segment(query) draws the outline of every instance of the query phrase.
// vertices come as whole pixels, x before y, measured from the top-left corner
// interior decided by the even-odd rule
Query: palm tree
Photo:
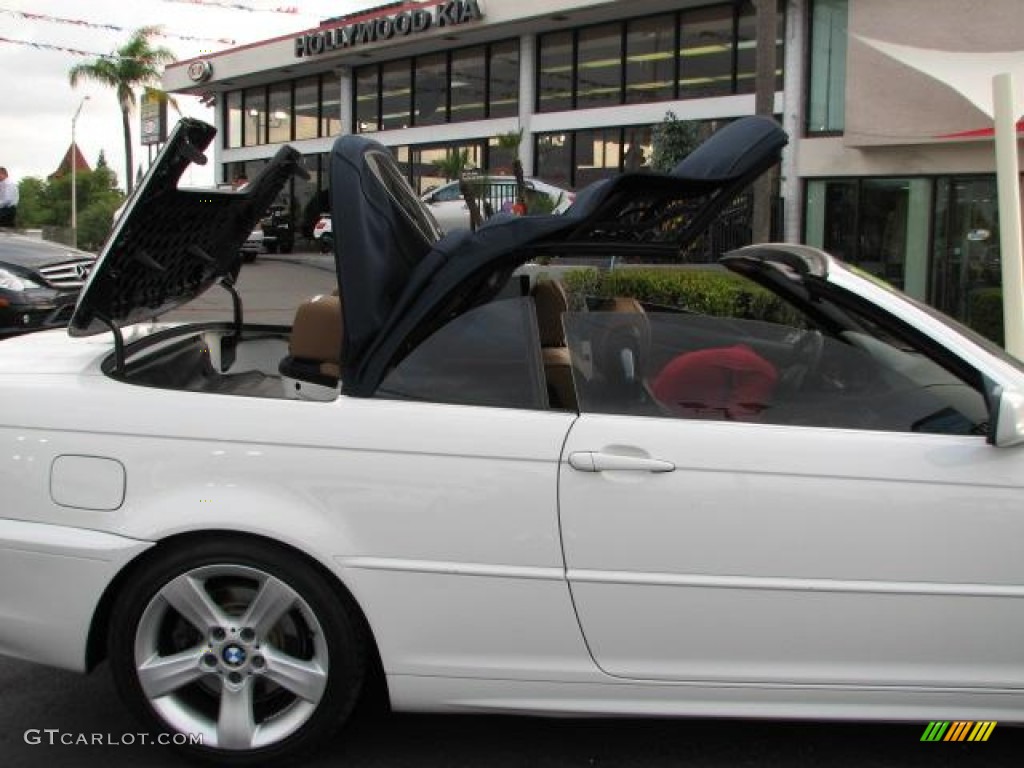
[[[443,175],[446,180],[458,180],[460,191],[470,214],[470,227],[474,232],[482,222],[477,185],[466,177],[467,172],[472,170],[473,165],[469,157],[469,149],[454,149],[448,151],[444,158],[433,161],[433,165],[439,174]]]
[[[164,47],[154,47],[149,39],[160,33],[160,26],[144,26],[134,31],[127,42],[112,55],[99,57],[93,61],[77,64],[69,70],[70,86],[75,87],[83,80],[89,80],[114,88],[121,109],[125,147],[125,182],[127,194],[131,194],[133,187],[133,160],[131,130],[129,119],[135,108],[136,89],[143,88],[148,92],[160,94],[162,98],[169,98],[151,86],[159,82],[163,66],[177,60],[176,54]]]
[[[524,169],[520,158],[519,151],[524,134],[524,128],[519,128],[518,130],[500,134],[496,137],[498,147],[504,150],[512,152],[514,156],[513,165],[513,174],[516,180],[516,205],[521,207],[518,213],[526,212],[526,198],[525,193],[526,189]]]

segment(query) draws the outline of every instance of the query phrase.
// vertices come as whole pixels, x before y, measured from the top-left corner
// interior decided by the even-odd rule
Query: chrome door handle
[[[591,472],[612,471],[643,471],[657,473],[670,472],[675,470],[675,465],[671,462],[653,458],[585,451],[571,453],[568,458],[568,462],[571,467],[579,471]]]

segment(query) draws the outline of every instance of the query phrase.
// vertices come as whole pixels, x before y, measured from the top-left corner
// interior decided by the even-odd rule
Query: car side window
[[[378,397],[452,404],[531,409],[547,409],[548,403],[534,305],[530,297],[519,297],[490,302],[455,318],[420,344],[389,373],[376,392]]]
[[[453,202],[461,199],[461,195],[458,184],[449,184],[437,190],[433,196],[433,202]]]
[[[848,327],[821,329],[795,311],[786,322],[643,308],[634,302],[632,311],[569,312],[564,318],[579,409],[590,412],[817,427],[967,435],[985,433],[989,409],[981,392],[918,349],[881,331],[868,320],[852,318]]]

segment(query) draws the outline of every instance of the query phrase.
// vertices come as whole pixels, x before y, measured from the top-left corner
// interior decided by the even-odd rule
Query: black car
[[[294,227],[291,215],[287,207],[283,205],[272,205],[261,220],[261,224],[264,236],[263,245],[269,253],[291,253],[294,246]]]
[[[13,232],[0,230],[0,337],[41,329],[66,326],[73,311],[78,294],[94,263],[95,255],[56,243],[31,238]]]

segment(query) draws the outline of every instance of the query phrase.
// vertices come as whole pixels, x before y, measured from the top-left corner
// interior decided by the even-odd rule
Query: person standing
[[[19,193],[17,185],[10,179],[6,168],[0,165],[0,226],[11,227],[15,226],[15,220],[19,198]]]

